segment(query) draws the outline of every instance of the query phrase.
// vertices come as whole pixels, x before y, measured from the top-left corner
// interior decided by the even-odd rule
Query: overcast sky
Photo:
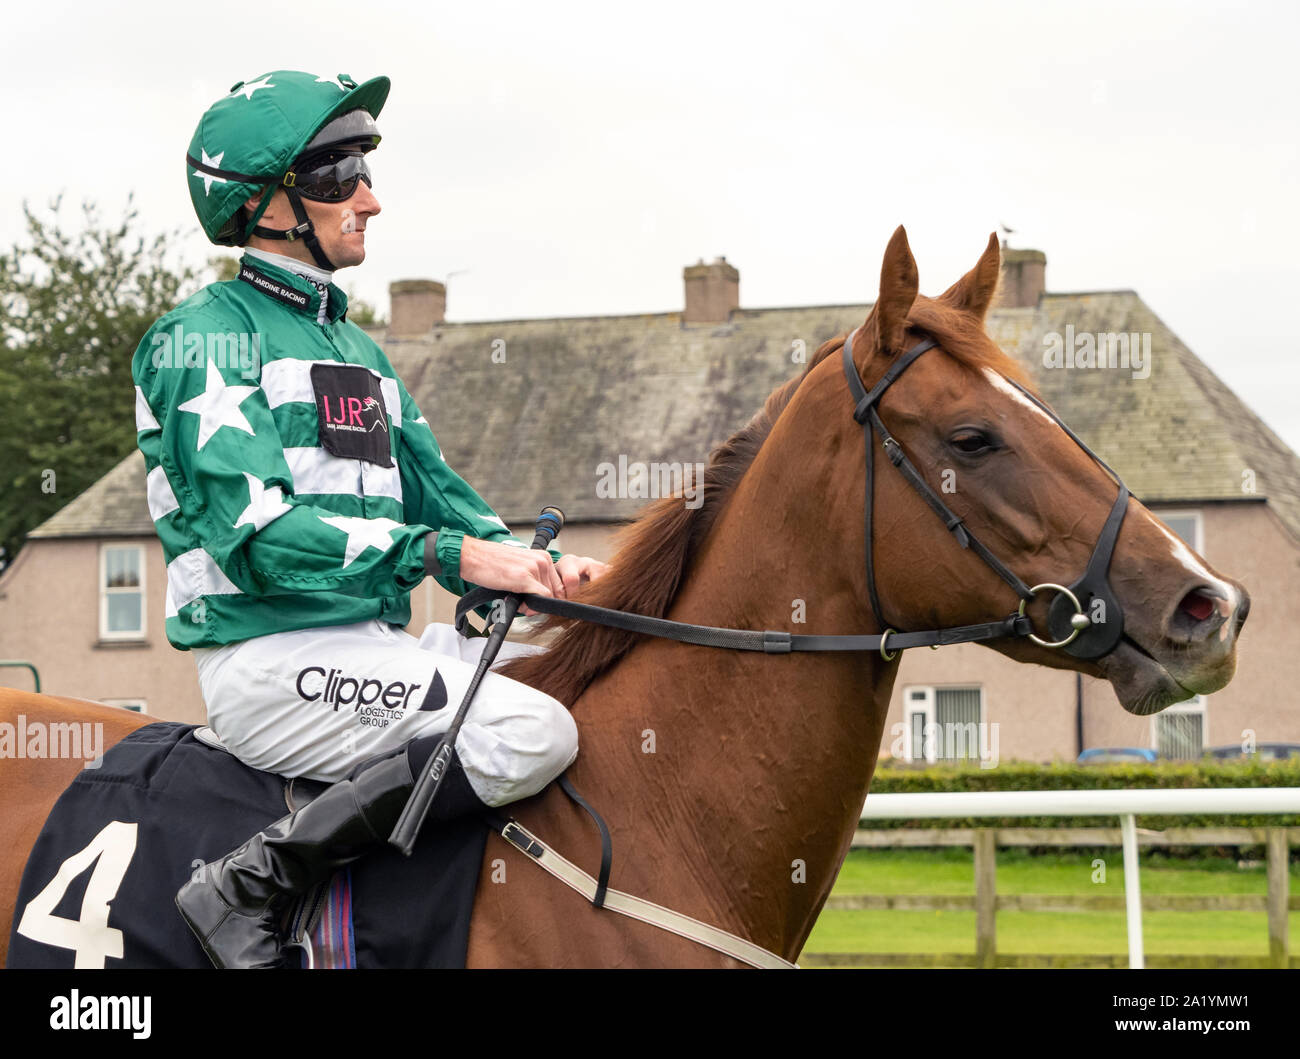
[[[906,224],[926,293],[937,294],[968,268],[1000,221],[1018,230],[1010,244],[1045,250],[1049,290],[1132,289],[1296,450],[1300,450],[1300,339],[1293,307],[1300,284],[1296,115],[1300,5],[1289,3],[707,3],[334,3],[240,5],[41,3],[11,8],[4,27],[12,160],[0,186],[0,245],[20,237],[22,201],[94,199],[113,218],[134,190],[148,230],[185,229],[184,253],[197,265],[210,255],[189,203],[182,155],[203,110],[236,83],[282,67],[392,79],[392,94],[378,122],[385,141],[371,160],[383,213],[369,224],[367,263],[336,278],[387,313],[387,284],[397,278],[449,278],[449,320],[673,311],[682,307],[682,266],[723,254],[740,269],[743,307],[873,301],[883,247],[896,224]]]

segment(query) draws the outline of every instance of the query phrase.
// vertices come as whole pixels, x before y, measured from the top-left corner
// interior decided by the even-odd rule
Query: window
[[[1161,758],[1180,760],[1197,760],[1203,755],[1207,740],[1207,699],[1199,695],[1189,701],[1178,703],[1153,716],[1152,721],[1152,746]]]
[[[939,731],[939,760],[946,761],[978,760],[980,756],[980,730],[982,718],[981,693],[979,687],[969,688],[936,688],[936,719]]]
[[[979,686],[954,687],[908,687],[904,692],[905,738],[905,760],[913,762],[981,761],[985,729],[983,691]]]
[[[103,545],[100,552],[100,639],[105,640],[143,639],[145,634],[144,547],[139,545]]]
[[[1200,511],[1195,510],[1159,511],[1154,513],[1163,522],[1195,552],[1201,555],[1204,546],[1203,535],[1203,525]]]

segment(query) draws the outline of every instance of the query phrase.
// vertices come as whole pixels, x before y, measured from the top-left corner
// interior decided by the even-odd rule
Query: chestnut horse
[[[611,826],[614,852],[611,886],[733,933],[792,961],[800,954],[850,845],[874,769],[898,662],[881,652],[763,654],[692,646],[552,617],[559,634],[549,652],[512,661],[503,671],[572,705],[582,749],[568,775]],[[914,361],[880,401],[879,414],[923,477],[935,484],[944,469],[956,469],[958,488],[948,500],[972,533],[1027,585],[1072,583],[1085,569],[1113,506],[1125,512],[1109,567],[1109,582],[1123,611],[1123,638],[1101,657],[1086,660],[1019,636],[993,640],[987,645],[1017,660],[1079,671],[1109,680],[1125,709],[1143,715],[1229,682],[1249,599],[1241,586],[1217,574],[1134,499],[1119,504],[1116,482],[1039,406],[1008,382],[1022,372],[987,336],[983,322],[999,281],[1000,251],[993,237],[974,268],[937,299],[919,295],[916,265],[901,226],[884,253],[878,301],[852,339],[851,363],[868,389],[915,343],[929,337],[938,347]],[[582,592],[587,603],[698,624],[819,634],[878,633],[864,561],[865,448],[842,362],[844,337],[822,346],[800,375],[775,390],[755,417],[710,457],[700,507],[660,499],[626,530],[607,574]],[[691,941],[591,905],[495,834],[488,837],[467,950],[469,966],[738,966],[738,962]],[[920,494],[874,447],[873,566],[880,609],[897,629],[937,629],[1003,619],[1017,608],[1017,594],[977,553],[960,547]],[[0,943],[7,938],[20,872],[41,820],[75,770],[4,761]],[[595,873],[601,845],[589,818],[553,786],[508,813],[568,859]],[[110,710],[72,701],[8,693],[0,699],[1,720],[23,711],[68,719],[106,718]],[[1050,594],[1036,595],[1026,612],[1045,641]],[[149,719],[116,715],[107,743]]]

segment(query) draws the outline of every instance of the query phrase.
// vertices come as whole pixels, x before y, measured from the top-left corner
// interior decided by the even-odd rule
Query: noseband
[[[1044,640],[1031,631],[1026,633],[1033,642],[1045,647],[1062,649],[1076,657],[1088,659],[1102,656],[1114,648],[1123,634],[1123,610],[1109,583],[1108,569],[1131,495],[1117,475],[1042,402],[1013,380],[1006,380],[1054,422],[1115,480],[1120,489],[1082,577],[1069,586],[1048,582],[1029,587],[978,540],[919,473],[881,420],[877,407],[885,392],[919,356],[938,345],[932,338],[921,341],[897,359],[868,393],[852,360],[852,346],[857,330],[846,338],[841,354],[847,381],[856,403],[854,419],[863,426],[866,449],[865,560],[868,591],[873,614],[886,636],[897,635],[884,618],[876,586],[873,555],[873,531],[874,461],[872,447],[872,429],[879,435],[883,451],[907,481],[952,532],[961,547],[977,554],[1021,599],[1018,614],[1023,617],[1026,605],[1043,589],[1058,593],[1049,610],[1048,629],[1054,640]]]

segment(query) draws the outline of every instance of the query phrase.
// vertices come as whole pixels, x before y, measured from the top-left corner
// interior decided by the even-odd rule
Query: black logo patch
[[[320,443],[329,453],[338,457],[363,460],[385,467],[393,467],[388,419],[378,378],[368,369],[358,365],[336,364],[314,364],[311,369],[311,379],[317,407]]]
[[[293,288],[286,286],[270,276],[245,263],[241,263],[238,278],[252,285],[272,297],[285,303],[300,309],[306,308],[309,302],[308,296]]]

